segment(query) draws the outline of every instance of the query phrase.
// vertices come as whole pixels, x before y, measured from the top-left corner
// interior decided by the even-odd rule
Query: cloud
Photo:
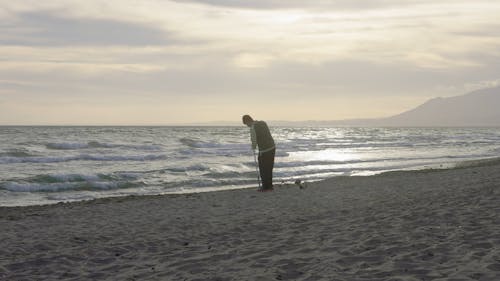
[[[143,46],[166,45],[181,42],[171,34],[161,29],[137,23],[106,19],[84,18],[67,18],[57,14],[53,11],[32,11],[18,14],[8,22],[0,26],[0,44],[5,45],[36,46],[113,46],[117,45],[132,46]]]
[[[429,97],[455,95],[499,81],[500,65],[499,4],[488,1],[445,0],[437,2],[428,0],[320,1],[262,1],[217,0],[159,1],[110,0],[106,1],[23,0],[6,2],[6,8],[0,10],[0,93],[2,100],[18,105],[18,109],[33,99],[43,107],[61,100],[84,114],[86,108],[126,108],[132,111],[139,103],[145,115],[155,110],[161,121],[166,113],[184,118],[229,119],[228,114],[257,110],[273,119],[300,119],[361,117],[380,116],[386,109],[395,114],[403,109],[394,106],[424,100]],[[23,112],[12,110],[8,113],[22,118]],[[297,108],[301,109],[305,116],[292,116]],[[116,116],[130,115],[118,110]],[[356,108],[357,103],[366,105]]]
[[[334,10],[336,9],[347,10],[356,10],[377,9],[398,6],[404,6],[430,1],[418,0],[408,0],[404,1],[390,0],[372,0],[368,1],[364,0],[334,0],[330,1],[324,0],[312,0],[308,1],[298,0],[255,0],[251,1],[243,0],[188,0],[188,2],[200,3],[214,6],[238,8],[251,9],[305,9],[322,10],[326,8]],[[186,2],[186,0],[173,0],[179,2]]]

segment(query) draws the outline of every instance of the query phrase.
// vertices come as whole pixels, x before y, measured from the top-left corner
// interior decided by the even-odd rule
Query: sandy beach
[[[84,202],[28,207],[0,208],[0,280],[407,280],[500,280],[500,162],[494,161],[485,164],[448,170],[430,170],[414,172],[395,172],[366,177],[339,177],[307,185],[307,189],[300,189],[295,185],[278,186],[274,192],[259,193],[252,189],[183,195],[112,198]]]

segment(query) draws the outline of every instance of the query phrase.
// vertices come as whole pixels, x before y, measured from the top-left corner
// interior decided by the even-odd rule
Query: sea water
[[[0,206],[14,206],[57,203],[115,196],[197,192],[252,187],[257,187],[258,179],[248,128],[242,127],[0,127]],[[316,128],[270,127],[277,146],[274,174],[274,184],[293,182],[298,179],[309,182],[337,176],[371,175],[387,171],[446,167],[462,161],[497,157],[500,153],[500,128]]]

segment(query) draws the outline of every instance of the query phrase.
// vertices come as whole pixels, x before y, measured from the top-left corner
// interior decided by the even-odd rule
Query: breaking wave
[[[162,147],[159,145],[143,145],[123,144],[119,144],[105,143],[94,141],[90,141],[88,142],[72,142],[50,143],[45,144],[46,148],[56,150],[76,150],[80,149],[103,148],[121,148],[141,150],[161,150]]]
[[[40,157],[36,156],[30,157],[16,157],[8,156],[0,157],[0,164],[30,163],[54,163],[76,161],[117,161],[148,161],[163,160],[167,158],[166,155],[148,154],[150,155],[134,155],[122,156],[116,155],[112,156],[84,154],[73,156],[48,156]]]
[[[139,181],[138,182],[136,177],[126,173],[124,174],[117,173],[108,175],[102,174],[92,174],[88,175],[84,174],[58,174],[38,175],[34,177],[25,179],[21,181],[8,181],[0,184],[0,188],[14,192],[50,192],[70,190],[103,190],[138,187],[145,185]]]

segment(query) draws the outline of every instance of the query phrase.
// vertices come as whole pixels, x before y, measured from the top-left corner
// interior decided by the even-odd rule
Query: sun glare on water
[[[296,152],[290,155],[290,158],[302,161],[322,161],[343,162],[355,160],[359,160],[361,156],[349,150],[328,149],[321,151],[304,151]]]

